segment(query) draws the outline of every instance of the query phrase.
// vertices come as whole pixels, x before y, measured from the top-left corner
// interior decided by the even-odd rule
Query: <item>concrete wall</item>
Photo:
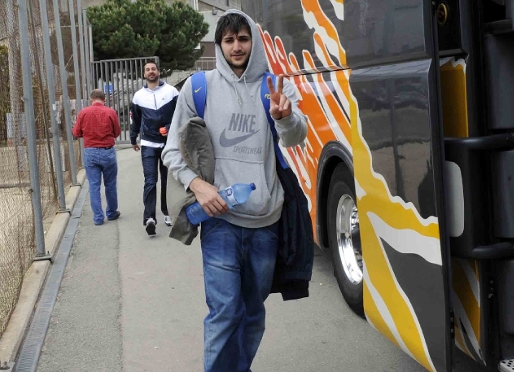
[[[204,53],[203,53],[202,57],[215,57],[215,46],[214,42],[205,42],[200,43],[205,47]]]
[[[219,19],[224,12],[220,11],[214,12],[217,14],[213,14],[213,13],[212,9],[208,11],[200,11],[200,13],[204,16],[205,22],[209,24],[209,31],[207,35],[203,38],[202,42],[214,42],[215,40],[214,35],[215,37],[215,31],[217,23]]]

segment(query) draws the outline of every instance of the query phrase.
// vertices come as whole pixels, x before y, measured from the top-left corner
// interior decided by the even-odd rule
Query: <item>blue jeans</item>
[[[91,207],[94,215],[93,220],[95,224],[101,224],[105,218],[102,205],[100,190],[102,182],[102,175],[105,189],[105,193],[107,202],[107,208],[106,210],[107,218],[114,218],[118,209],[117,186],[117,175],[118,169],[117,165],[116,152],[114,147],[109,149],[97,148],[84,148],[84,161],[86,174],[90,187],[90,197]]]
[[[165,215],[169,215],[168,211],[166,199],[167,178],[168,170],[162,161],[161,156],[163,149],[161,148],[154,148],[146,146],[141,146],[142,163],[144,176],[145,179],[143,197],[144,208],[143,225],[150,218],[156,219],[157,182],[160,172],[161,184],[161,212]]]
[[[210,312],[204,322],[204,372],[251,372],[250,368],[265,330],[265,309],[264,302],[268,296],[271,288],[277,252],[278,238],[278,223],[260,229],[251,229],[235,226],[221,219],[211,218],[201,224],[201,243],[203,258],[204,276],[206,300]]]

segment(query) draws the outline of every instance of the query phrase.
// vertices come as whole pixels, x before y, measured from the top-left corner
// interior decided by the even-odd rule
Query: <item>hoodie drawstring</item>
[[[241,107],[242,105],[242,98],[239,94],[236,85],[235,74],[231,74],[232,78],[232,84],[238,101],[240,105]],[[249,88],[246,80],[246,76],[244,74],[243,76],[243,80],[247,91],[250,95],[252,100],[252,103],[254,97]]]
[[[251,97],[253,103],[254,98],[253,95],[248,87],[246,79],[246,75],[244,75],[243,78],[245,86]]]
[[[238,101],[240,105],[241,107],[242,105],[241,98],[238,92],[236,87],[235,74],[231,74],[232,78],[232,84]]]

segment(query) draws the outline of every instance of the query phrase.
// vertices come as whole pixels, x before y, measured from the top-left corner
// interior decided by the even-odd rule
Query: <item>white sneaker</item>
[[[166,225],[167,226],[172,226],[172,222],[170,216],[166,215],[164,217],[164,222]]]
[[[153,218],[149,218],[146,223],[146,230],[147,234],[152,236],[156,234],[156,222]]]

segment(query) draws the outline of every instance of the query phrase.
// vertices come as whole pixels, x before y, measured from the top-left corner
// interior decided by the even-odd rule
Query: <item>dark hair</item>
[[[224,15],[218,20],[216,29],[215,34],[215,44],[221,45],[222,38],[228,33],[234,34],[238,34],[242,29],[246,29],[251,35],[251,28],[249,24],[247,19],[243,16],[239,14],[235,13],[231,13]]]
[[[149,61],[145,63],[144,67],[145,69],[148,64],[153,64],[155,65],[157,70],[159,71],[159,67],[156,62],[152,61]]]
[[[104,92],[100,89],[95,89],[91,92],[90,97],[93,100],[105,100],[106,97]]]

